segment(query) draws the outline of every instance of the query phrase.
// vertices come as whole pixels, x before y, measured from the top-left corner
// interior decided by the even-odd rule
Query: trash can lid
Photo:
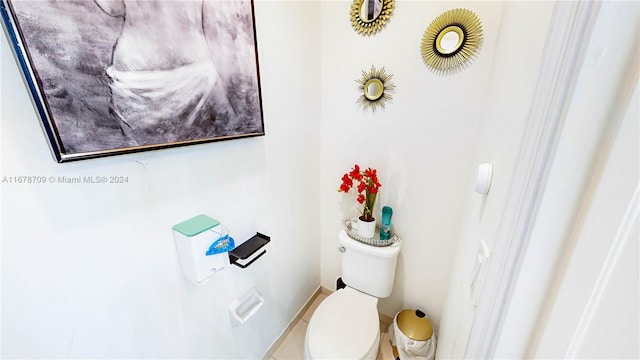
[[[194,217],[173,226],[174,230],[179,232],[188,237],[193,237],[220,224],[218,220],[209,217],[205,215],[199,215]]]
[[[397,314],[397,324],[399,329],[408,337],[417,341],[424,341],[430,339],[433,333],[433,329],[430,320],[427,318],[425,313],[419,310],[403,310]]]

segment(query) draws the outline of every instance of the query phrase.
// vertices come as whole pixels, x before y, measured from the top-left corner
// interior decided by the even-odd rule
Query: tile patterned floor
[[[321,293],[314,299],[312,304],[299,321],[294,326],[281,345],[273,353],[271,360],[299,360],[303,359],[303,355],[304,341],[308,323],[313,313],[318,306],[328,295]],[[376,360],[394,360],[387,332],[388,324],[381,322],[380,326],[381,336],[380,349]]]

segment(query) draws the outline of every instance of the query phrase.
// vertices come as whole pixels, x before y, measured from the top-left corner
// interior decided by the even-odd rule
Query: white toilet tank
[[[365,244],[357,241],[349,237],[343,229],[339,235],[339,239],[340,245],[344,248],[342,262],[341,276],[346,285],[362,292],[378,298],[386,298],[391,294],[394,282],[396,266],[401,243],[397,242],[389,246],[379,247]]]

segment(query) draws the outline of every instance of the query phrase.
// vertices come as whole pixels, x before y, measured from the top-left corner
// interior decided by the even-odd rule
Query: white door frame
[[[555,6],[537,85],[520,152],[504,210],[484,284],[478,299],[477,308],[464,358],[489,359],[494,357],[518,277],[526,252],[549,175],[569,104],[601,4],[596,1],[558,1]],[[530,329],[524,328],[519,336],[526,341],[530,336]]]

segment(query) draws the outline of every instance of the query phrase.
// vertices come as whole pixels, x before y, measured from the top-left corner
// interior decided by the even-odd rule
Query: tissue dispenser
[[[228,256],[226,252],[234,248],[233,239],[229,237],[227,229],[222,226],[218,220],[209,217],[205,215],[199,215],[194,217],[173,226],[173,232],[178,254],[181,270],[184,277],[199,285],[207,281],[211,275],[223,269],[228,262]]]

